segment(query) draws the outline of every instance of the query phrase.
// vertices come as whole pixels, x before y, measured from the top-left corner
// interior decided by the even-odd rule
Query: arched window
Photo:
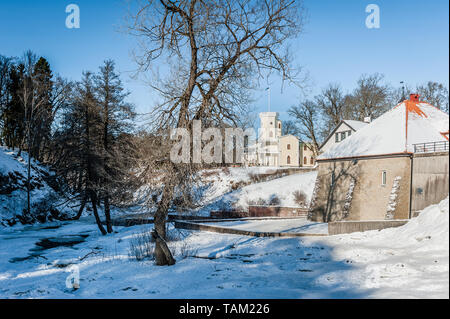
[[[307,149],[306,143],[304,146],[304,151],[308,150]]]
[[[287,144],[287,149],[290,150],[291,149],[291,145],[289,144]]]
[[[303,163],[304,161],[304,165],[308,164],[307,163],[307,158],[305,155],[304,159]]]
[[[278,123],[278,126],[281,130],[281,123]]]
[[[312,156],[310,159],[310,164],[313,165],[314,164],[314,160]]]
[[[291,160],[290,156],[287,156],[287,164],[291,164]]]

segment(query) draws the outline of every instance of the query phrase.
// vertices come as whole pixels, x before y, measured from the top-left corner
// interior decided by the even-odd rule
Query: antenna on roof
[[[270,112],[270,86],[265,89],[268,91],[268,112]]]
[[[406,101],[405,90],[404,81],[400,81],[400,84],[402,84],[402,97],[400,102],[404,101],[405,99]]]

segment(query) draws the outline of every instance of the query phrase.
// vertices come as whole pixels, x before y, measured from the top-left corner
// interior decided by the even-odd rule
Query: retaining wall
[[[379,221],[352,221],[330,222],[328,224],[328,231],[329,235],[346,234],[344,233],[362,232],[372,230],[380,230],[388,228],[397,227],[407,224],[408,220],[381,220]]]

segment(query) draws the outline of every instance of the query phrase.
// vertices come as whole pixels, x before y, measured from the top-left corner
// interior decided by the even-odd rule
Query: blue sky
[[[317,94],[321,88],[331,82],[340,83],[344,89],[350,91],[362,73],[384,73],[387,81],[394,85],[404,81],[412,85],[431,80],[444,83],[448,88],[449,78],[449,2],[445,0],[422,1],[414,0],[304,0],[308,18],[303,32],[292,46],[296,64],[301,65],[310,76],[310,96]],[[127,88],[132,92],[130,99],[136,105],[139,112],[149,111],[158,96],[141,81],[130,79],[136,68],[130,53],[136,46],[135,39],[119,30],[126,25],[127,2],[123,0],[73,0],[69,1],[29,0],[0,0],[0,54],[19,57],[27,48],[47,58],[56,72],[72,80],[79,80],[82,70],[96,70],[103,60],[110,58],[115,60]],[[298,88],[287,85],[281,91],[281,80],[274,76],[271,81],[271,110],[281,112],[282,118],[286,119],[286,110],[297,102],[302,93]],[[65,25],[65,7],[71,3],[78,4],[81,12],[81,29],[67,29]],[[366,16],[365,7],[372,3],[380,6],[380,29],[368,29],[365,25]],[[268,86],[263,80],[259,91],[254,92],[256,109],[260,111],[267,109],[267,93],[263,90]]]

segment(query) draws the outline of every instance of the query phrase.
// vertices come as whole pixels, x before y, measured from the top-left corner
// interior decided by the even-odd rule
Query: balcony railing
[[[414,153],[427,153],[442,152],[449,151],[449,142],[447,141],[440,141],[436,142],[432,142],[426,143],[414,144]]]

